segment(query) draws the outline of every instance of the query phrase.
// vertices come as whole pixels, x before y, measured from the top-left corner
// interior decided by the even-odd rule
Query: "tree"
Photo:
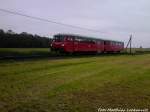
[[[38,35],[35,34],[35,35],[30,34],[26,32],[23,32],[19,34],[15,33],[11,30],[9,30],[5,33],[1,28],[0,31],[0,47],[3,48],[13,48],[11,47],[18,48],[34,48],[32,47],[37,48],[45,48],[49,47],[51,39],[50,39],[47,37],[42,37]]]

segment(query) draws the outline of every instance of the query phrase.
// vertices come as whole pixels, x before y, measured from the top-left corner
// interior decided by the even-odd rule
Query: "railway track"
[[[110,54],[88,54],[84,55],[86,54],[82,54],[68,55],[59,55],[61,54],[57,55],[35,55],[21,56],[0,56],[0,60],[7,60],[12,59],[17,60],[32,59],[46,58],[53,59],[58,59],[71,58],[86,57],[101,56],[106,56],[119,55],[123,55],[126,53],[114,53],[116,54],[112,53],[108,53]]]
[[[28,59],[33,58],[45,58],[50,56],[46,55],[31,55],[29,56],[0,56],[0,60],[9,59],[27,59],[30,58]]]

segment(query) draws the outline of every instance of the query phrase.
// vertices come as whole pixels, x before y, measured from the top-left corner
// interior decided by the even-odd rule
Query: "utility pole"
[[[128,42],[126,48],[126,52],[127,50],[127,49],[130,43],[130,55],[132,52],[132,34],[131,34]]]
[[[132,52],[132,35],[130,35],[130,55]]]

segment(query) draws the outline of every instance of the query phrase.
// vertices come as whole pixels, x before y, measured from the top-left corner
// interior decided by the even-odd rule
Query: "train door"
[[[105,49],[104,45],[104,41],[102,40],[101,40],[101,51],[104,52],[104,47]]]
[[[111,46],[110,43],[111,45],[110,41],[104,41],[104,52],[109,52],[111,47]]]
[[[74,44],[73,42],[74,52],[80,51],[79,50],[79,44],[78,46],[79,42],[79,41],[77,37],[74,37]]]
[[[107,43],[108,42],[104,41],[104,52],[107,51]]]
[[[99,41],[97,41],[97,52],[100,53],[101,53],[101,42]]]
[[[92,39],[89,41],[89,43],[91,47],[90,51],[95,52],[97,52],[98,48],[97,49],[98,45],[97,47],[98,44],[96,40]]]
[[[83,38],[77,37],[75,37],[74,42],[74,51],[79,52],[85,51],[87,49],[86,44],[83,40]]]
[[[65,48],[67,52],[74,52],[74,40],[72,36],[66,36],[65,41]]]

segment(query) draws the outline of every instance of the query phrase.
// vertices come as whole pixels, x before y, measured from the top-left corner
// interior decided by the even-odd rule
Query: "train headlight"
[[[60,46],[64,46],[64,44],[63,44]]]
[[[51,43],[50,46],[53,46]]]

